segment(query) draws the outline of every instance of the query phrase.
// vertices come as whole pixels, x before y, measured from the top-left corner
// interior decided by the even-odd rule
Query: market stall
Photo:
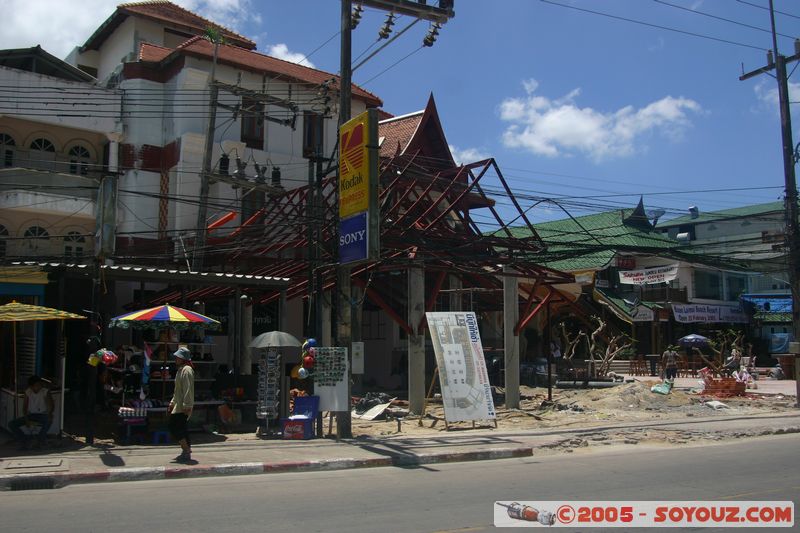
[[[24,304],[13,301],[0,307],[0,322],[10,322],[12,326],[13,387],[13,391],[4,391],[0,398],[2,405],[0,423],[6,428],[9,421],[23,414],[21,410],[21,398],[18,381],[16,335],[16,323],[20,322],[50,320],[61,320],[62,331],[63,333],[63,320],[70,319],[85,319],[86,317],[65,311],[31,304]],[[61,394],[54,394],[54,400],[58,414],[57,434],[63,430],[64,409],[63,394],[63,387],[66,370],[66,350],[64,349],[61,354],[60,376]]]

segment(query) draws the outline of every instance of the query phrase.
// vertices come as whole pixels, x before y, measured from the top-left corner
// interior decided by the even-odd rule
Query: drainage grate
[[[22,479],[14,480],[11,482],[9,487],[11,491],[38,490],[51,489],[55,489],[55,480],[52,478],[30,478],[28,479]]]

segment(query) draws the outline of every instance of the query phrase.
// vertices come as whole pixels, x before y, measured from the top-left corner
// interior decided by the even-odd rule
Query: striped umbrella
[[[13,300],[13,302],[0,306],[0,322],[12,322],[69,319],[85,319],[86,317],[76,314],[56,309],[29,304],[19,303]]]
[[[166,304],[152,308],[128,313],[112,318],[108,327],[114,327],[144,329],[158,329],[162,328],[185,329],[195,327],[215,330],[219,328],[220,323],[211,318],[192,311]]]

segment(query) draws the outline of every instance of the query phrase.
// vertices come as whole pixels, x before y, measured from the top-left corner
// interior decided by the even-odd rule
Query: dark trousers
[[[20,442],[28,442],[29,435],[22,432],[21,427],[25,425],[28,421],[40,424],[41,427],[37,438],[43,443],[47,437],[47,432],[51,423],[49,415],[46,413],[38,413],[36,414],[31,414],[12,420],[9,424],[9,428],[13,434]]]
[[[177,413],[169,415],[169,430],[174,440],[179,441],[185,438],[187,444],[191,445],[187,428],[187,424],[188,416],[184,413]]]
[[[665,378],[668,379],[675,379],[677,376],[677,367],[668,367],[666,368],[665,369]]]

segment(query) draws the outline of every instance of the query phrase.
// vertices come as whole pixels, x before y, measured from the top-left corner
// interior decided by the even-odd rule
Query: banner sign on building
[[[377,201],[378,179],[378,123],[376,111],[371,108],[342,125],[339,132],[339,180],[340,256],[339,261],[341,264],[379,258],[379,207]]]
[[[640,285],[662,283],[668,282],[674,280],[678,274],[678,264],[670,265],[639,270],[621,271],[619,273],[620,284],[627,284]]]
[[[700,304],[677,304],[673,303],[672,306],[673,313],[676,321],[682,323],[745,323],[749,322],[747,315],[741,309],[732,307]]]
[[[426,316],[437,362],[445,414],[445,418],[448,422],[495,419],[495,409],[476,317],[473,312],[462,312],[432,313],[428,312]]]

